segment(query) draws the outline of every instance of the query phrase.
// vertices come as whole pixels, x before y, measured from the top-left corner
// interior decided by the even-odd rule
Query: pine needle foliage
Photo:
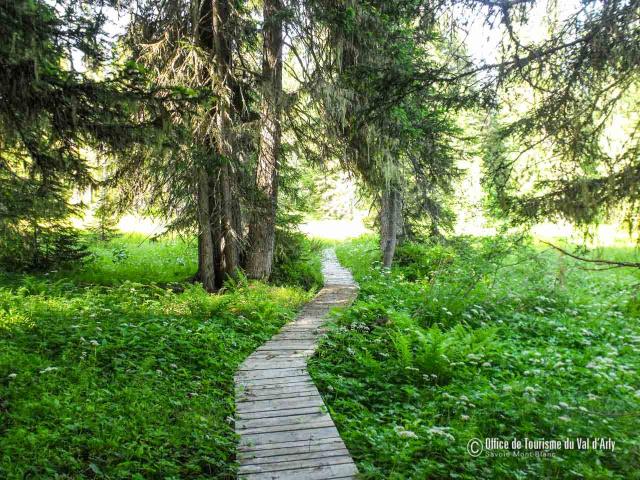
[[[87,149],[92,148],[104,155],[124,154],[131,145],[149,140],[152,133],[161,131],[166,112],[160,102],[152,102],[157,93],[146,82],[142,71],[134,64],[127,64],[100,79],[75,69],[73,52],[81,54],[95,73],[106,60],[108,52],[102,34],[104,17],[98,4],[87,3],[82,6],[69,2],[46,3],[42,1],[18,0],[0,3],[0,34],[5,40],[0,47],[0,197],[0,263],[9,268],[39,269],[84,256],[68,220],[70,215],[79,213],[81,204],[71,202],[72,189],[83,189],[96,183],[87,159]]]

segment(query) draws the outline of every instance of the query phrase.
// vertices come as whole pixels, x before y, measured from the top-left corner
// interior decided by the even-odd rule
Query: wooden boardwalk
[[[357,469],[324,405],[323,401],[307,370],[306,361],[313,353],[327,313],[334,307],[347,305],[352,302],[357,294],[357,287],[349,271],[340,266],[333,250],[326,250],[323,260],[324,287],[313,300],[304,307],[295,321],[288,324],[275,336],[246,359],[236,374],[236,431],[240,438],[238,450],[239,469],[238,478],[244,480],[315,480],[356,478]]]

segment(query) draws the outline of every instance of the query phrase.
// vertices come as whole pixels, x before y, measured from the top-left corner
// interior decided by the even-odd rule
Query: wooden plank
[[[267,352],[260,352],[256,351],[248,358],[255,359],[288,359],[303,358],[307,355],[303,353],[299,353],[292,351],[287,351],[273,352],[275,351]]]
[[[314,344],[306,346],[300,345],[273,345],[265,344],[264,346],[259,348],[256,352],[275,352],[284,353],[290,351],[298,353],[302,356],[309,356],[315,353],[316,345]]]
[[[277,342],[280,341],[315,341],[319,335],[304,330],[296,332],[297,331],[290,331],[282,332],[274,336],[272,339]]]
[[[284,470],[276,472],[250,473],[244,474],[238,477],[244,480],[324,480],[353,478],[357,473],[357,469],[353,463],[346,463],[338,465],[317,467],[311,467],[288,470]]]
[[[239,387],[236,391],[236,397],[245,396],[269,396],[284,393],[288,390],[293,391],[316,388],[310,380],[303,380],[305,381],[291,383],[272,385],[258,385],[260,386],[251,385],[241,390]]]
[[[267,390],[271,390],[275,391],[282,388],[293,388],[297,386],[303,387],[304,386],[314,386],[313,382],[310,377],[302,377],[299,381],[293,382],[277,382],[270,384],[259,384],[257,385],[251,382],[249,382],[245,385],[238,384],[236,391],[237,393],[258,392],[262,392]]]
[[[249,395],[254,396],[267,395],[271,395],[283,393],[300,391],[308,389],[315,391],[317,390],[313,382],[308,379],[304,379],[298,382],[281,383],[273,385],[253,385],[249,384],[236,390],[236,395]]]
[[[320,412],[327,411],[323,406],[314,406],[310,407],[303,407],[271,411],[265,412],[266,411],[254,412],[236,412],[236,418],[240,420],[249,419],[275,417],[279,417],[297,414]]]
[[[237,372],[235,378],[238,380],[243,382],[247,380],[262,379],[273,379],[287,377],[291,377],[303,375],[307,375],[307,369],[304,367],[299,367],[297,368],[277,368],[258,370],[241,371]]]
[[[300,423],[290,423],[282,425],[261,426],[257,427],[239,428],[235,429],[238,435],[245,435],[263,433],[291,432],[308,429],[326,427],[333,427],[333,422],[330,417],[327,415],[317,420]]]
[[[307,382],[302,382],[280,385],[273,387],[262,386],[258,387],[251,387],[247,388],[243,391],[237,391],[235,394],[249,396],[255,398],[263,396],[271,396],[292,393],[317,392],[317,389],[313,383],[306,381]]]
[[[270,452],[277,451],[282,453],[274,455],[262,455],[262,451],[253,452],[249,452],[240,457],[243,465],[267,464],[277,462],[303,460],[308,459],[330,457],[335,456],[348,455],[349,453],[346,447],[343,446],[331,449],[324,449],[313,451],[306,451],[303,447],[299,447],[302,451],[299,453],[291,453],[284,449],[268,450],[264,452]]]
[[[306,368],[306,359],[301,357],[295,358],[281,358],[263,359],[248,358],[241,366],[238,371],[246,371],[263,370],[275,368]]]
[[[278,444],[273,444],[269,446],[261,445],[252,448],[248,447],[243,448],[238,451],[238,458],[251,459],[257,456],[266,458],[267,457],[289,454],[295,454],[328,451],[344,448],[344,444],[339,437],[331,438],[317,439],[310,442],[285,442]]]
[[[300,441],[307,442],[317,439],[338,437],[340,435],[334,425],[329,427],[324,427],[304,429],[287,432],[281,432],[259,433],[242,435],[240,441],[240,446],[271,445],[286,441]]]
[[[246,391],[246,387],[257,387],[264,386],[266,387],[308,382],[311,381],[309,375],[301,375],[292,377],[268,378],[264,379],[242,380],[238,380],[237,383],[238,386],[244,386]]]
[[[262,392],[256,392],[252,390],[237,395],[237,401],[239,402],[243,401],[258,400],[275,399],[306,396],[317,395],[318,393],[316,387],[295,386],[298,388],[292,389],[280,389],[268,390],[266,393]]]
[[[315,347],[316,342],[313,340],[280,340],[276,341],[271,341],[266,343],[261,347],[260,347],[255,351],[276,350],[305,350],[310,349]]]
[[[255,400],[248,402],[238,402],[236,411],[241,414],[244,413],[280,410],[287,409],[319,406],[323,406],[323,400],[318,396],[314,395],[312,396],[287,399],[265,400]]]
[[[293,470],[298,470],[313,467],[321,467],[352,463],[351,456],[342,454],[338,456],[316,457],[316,458],[292,460],[286,461],[246,465],[240,466],[238,473],[240,475],[252,473],[273,472]]]
[[[298,414],[280,417],[272,417],[253,419],[240,420],[236,421],[236,429],[253,428],[267,426],[289,425],[300,424],[306,422],[312,422],[324,419],[330,418],[327,413],[321,412],[312,412],[314,413]]]

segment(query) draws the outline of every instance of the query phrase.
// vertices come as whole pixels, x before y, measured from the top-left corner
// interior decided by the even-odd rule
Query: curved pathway
[[[349,271],[340,266],[333,250],[325,250],[323,262],[324,287],[313,300],[304,307],[297,318],[246,359],[236,374],[236,431],[240,438],[238,450],[239,469],[238,478],[244,480],[319,480],[356,478],[357,469],[324,405],[323,401],[307,370],[306,361],[315,351],[318,337],[322,332],[322,326],[330,309],[350,304],[357,296],[357,287]]]

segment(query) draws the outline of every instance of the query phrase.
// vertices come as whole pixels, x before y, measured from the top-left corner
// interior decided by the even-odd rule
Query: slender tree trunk
[[[209,178],[204,168],[200,168],[198,183],[198,218],[200,231],[199,238],[199,278],[206,291],[211,292],[216,291],[214,264],[214,247],[211,229],[210,216],[210,201]]]
[[[388,268],[391,267],[393,260],[402,222],[402,205],[400,192],[396,187],[390,186],[384,192],[381,200],[380,223],[380,236],[381,248],[383,255],[383,265]]]
[[[222,269],[227,275],[234,276],[239,265],[239,249],[241,232],[237,230],[238,221],[235,217],[239,211],[239,203],[237,183],[232,164],[233,154],[232,129],[232,111],[231,72],[232,65],[231,46],[231,40],[225,28],[229,29],[230,5],[229,0],[212,0],[212,17],[213,49],[215,57],[215,67],[217,88],[220,98],[217,108],[217,146],[222,165],[220,172],[220,208],[222,232],[222,256],[223,262]]]
[[[210,198],[210,222],[214,248],[213,253],[213,262],[215,274],[216,286],[217,290],[222,287],[225,279],[224,265],[222,248],[224,243],[221,222],[221,211],[220,179],[217,177],[210,177],[210,190],[212,194]]]
[[[235,218],[237,197],[237,191],[235,183],[234,175],[231,169],[230,165],[223,165],[221,172],[221,183],[222,203],[221,207],[222,235],[222,256],[223,264],[222,269],[226,275],[231,276],[235,275],[239,266],[239,257],[240,233],[237,229],[237,222]]]
[[[265,279],[270,276],[272,267],[275,241],[275,227],[277,203],[277,184],[278,166],[281,149],[281,127],[280,123],[282,88],[282,21],[279,16],[282,9],[281,0],[264,0],[263,55],[262,72],[263,76],[262,95],[260,147],[255,181],[256,193],[256,206],[249,232],[249,252],[247,258],[247,275],[251,278]]]

